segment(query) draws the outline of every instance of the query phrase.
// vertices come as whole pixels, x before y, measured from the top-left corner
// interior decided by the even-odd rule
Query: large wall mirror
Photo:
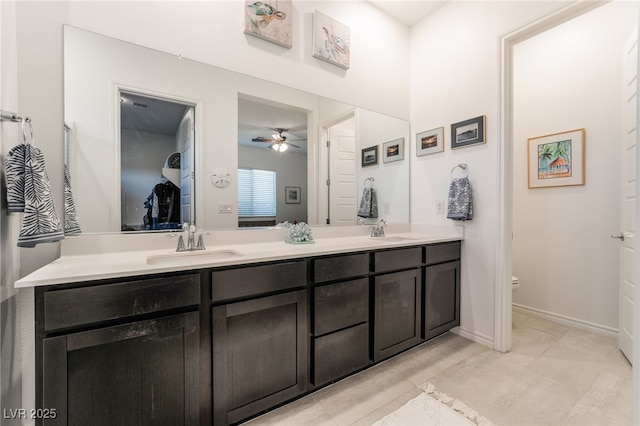
[[[199,229],[232,229],[248,226],[271,226],[275,223],[304,221],[313,225],[356,224],[359,203],[365,186],[373,184],[377,193],[379,217],[392,222],[409,222],[409,124],[405,121],[302,91],[65,25],[64,34],[64,74],[65,158],[77,220],[82,233],[171,230],[184,221],[194,222]],[[259,171],[272,172],[273,182],[269,184],[273,208],[252,210],[243,186]],[[403,142],[403,158],[399,161],[385,161],[382,152],[384,143],[399,140]],[[362,152],[377,145],[379,156],[374,163],[364,165]],[[265,207],[265,201],[253,200],[257,207]]]

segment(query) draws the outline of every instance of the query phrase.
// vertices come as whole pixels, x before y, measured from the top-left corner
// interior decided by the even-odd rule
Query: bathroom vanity
[[[316,239],[316,244],[293,245],[278,241],[220,246],[208,251],[236,253],[219,259],[172,257],[166,249],[167,262],[156,262],[160,252],[139,250],[123,253],[65,256],[18,282],[19,286],[35,286],[37,398],[38,407],[55,409],[55,418],[44,420],[46,425],[112,425],[116,417],[129,425],[235,424],[370,366],[453,328],[460,323],[460,275],[461,237],[453,235],[423,235],[412,233],[399,237],[372,239],[367,236]]]

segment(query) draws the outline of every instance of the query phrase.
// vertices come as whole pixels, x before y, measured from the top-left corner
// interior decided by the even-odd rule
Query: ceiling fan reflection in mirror
[[[301,147],[297,145],[293,144],[286,139],[288,138],[282,134],[289,130],[279,128],[274,130],[278,133],[274,133],[270,138],[260,136],[252,139],[252,142],[256,142],[269,143],[269,148],[279,152],[283,152],[287,150],[289,146],[296,148],[301,149]],[[303,141],[307,139],[292,139],[292,141]]]

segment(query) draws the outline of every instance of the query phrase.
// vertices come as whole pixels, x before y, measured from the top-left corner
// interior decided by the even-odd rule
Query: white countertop
[[[133,276],[255,263],[361,251],[453,241],[463,239],[461,230],[454,229],[434,230],[403,226],[394,228],[402,232],[394,232],[390,226],[386,237],[373,238],[366,235],[349,235],[346,228],[334,235],[330,232],[314,232],[314,236],[320,234],[312,244],[290,244],[283,241],[262,241],[256,237],[251,241],[231,242],[232,238],[219,237],[216,242],[215,234],[206,238],[206,251],[200,251],[176,253],[172,245],[177,241],[173,238],[169,247],[149,249],[141,246],[126,250],[103,250],[83,251],[76,249],[63,250],[63,255],[58,259],[17,281],[15,287],[20,288]],[[274,234],[278,237],[285,235],[284,231]],[[158,263],[148,264],[149,257]],[[244,241],[247,235],[254,237],[259,234],[245,234]],[[357,233],[364,232],[361,226]],[[83,252],[88,254],[77,254]]]

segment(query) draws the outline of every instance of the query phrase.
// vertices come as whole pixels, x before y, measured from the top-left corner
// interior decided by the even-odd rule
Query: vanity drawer
[[[361,276],[368,274],[369,270],[369,255],[365,253],[359,254],[345,255],[316,259],[314,261],[314,282],[318,283]]]
[[[370,362],[369,355],[369,325],[366,323],[314,339],[314,384],[318,386],[340,378],[367,366]]]
[[[369,278],[362,278],[360,279],[322,286],[314,288],[314,327],[313,331],[315,335],[320,335],[363,322],[367,322],[369,317]]]
[[[307,270],[305,261],[296,261],[265,265],[238,268],[212,272],[212,301],[216,302],[249,297],[272,292],[285,290],[307,286]]]
[[[441,263],[460,259],[461,255],[461,245],[459,241],[454,242],[430,245],[426,247],[426,264],[428,265]]]
[[[123,282],[85,287],[48,291],[44,293],[44,325],[45,331],[49,331],[156,312],[187,306],[200,304],[200,278],[198,274],[185,275]]]
[[[410,247],[412,248],[407,248],[375,252],[374,270],[376,273],[381,272],[406,269],[420,266],[422,262],[422,247]]]

